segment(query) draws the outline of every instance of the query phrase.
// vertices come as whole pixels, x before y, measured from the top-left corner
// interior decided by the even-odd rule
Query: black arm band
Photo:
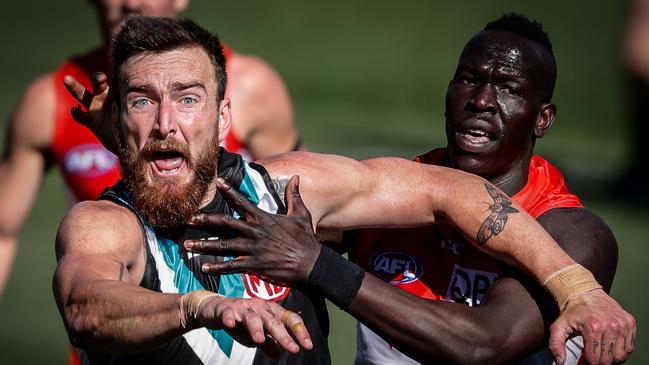
[[[322,245],[320,253],[308,278],[308,283],[323,292],[326,298],[342,309],[346,309],[351,303],[357,294],[365,275],[365,271],[357,265],[349,261],[330,248]]]

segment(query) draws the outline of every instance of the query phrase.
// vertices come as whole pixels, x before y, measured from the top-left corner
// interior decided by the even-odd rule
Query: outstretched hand
[[[298,314],[285,309],[275,302],[256,299],[229,298],[220,296],[213,296],[206,299],[201,303],[195,319],[199,325],[214,329],[224,329],[241,344],[250,347],[259,347],[270,356],[279,355],[279,350],[284,350],[295,354],[302,348],[309,350],[313,347],[312,341],[302,319]]]
[[[113,153],[117,153],[118,147],[115,131],[111,118],[111,111],[112,97],[107,76],[101,72],[96,72],[91,78],[91,82],[92,90],[87,90],[84,86],[71,76],[67,75],[64,79],[64,84],[68,92],[80,103],[73,106],[71,110],[71,114],[76,121],[90,129],[105,147]]]
[[[237,256],[233,260],[217,263],[209,263],[202,266],[202,272],[216,274],[242,272],[250,272],[266,280],[285,286],[293,286],[305,283],[320,252],[321,245],[315,237],[311,221],[311,214],[305,206],[299,193],[299,177],[293,176],[288,183],[285,193],[288,211],[286,216],[268,213],[258,208],[221,178],[216,179],[217,188],[232,207],[241,215],[243,219],[236,219],[227,214],[203,213],[194,216],[190,224],[198,226],[217,228],[226,228],[236,231],[241,235],[231,239],[189,240],[184,242],[185,248],[189,251],[221,256]]]
[[[583,355],[589,364],[607,364],[623,362],[628,358],[635,347],[636,325],[635,319],[601,289],[582,293],[569,298],[565,307],[558,319],[550,326],[551,333],[549,341],[549,347],[555,358],[557,364],[563,364],[566,358],[565,342],[570,337],[577,335],[582,335],[584,344]]]

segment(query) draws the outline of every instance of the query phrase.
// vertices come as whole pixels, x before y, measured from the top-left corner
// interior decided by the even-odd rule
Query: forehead
[[[139,85],[164,86],[168,83],[199,81],[207,85],[216,85],[216,77],[213,65],[206,51],[198,46],[189,46],[161,52],[157,53],[147,52],[135,55],[127,59],[120,67],[120,84],[124,83],[127,85]]]
[[[506,31],[489,30],[478,33],[467,43],[460,57],[459,66],[468,66],[517,76],[525,78],[533,78],[537,76],[543,76],[543,71],[547,69],[544,64],[548,62],[549,53],[540,45],[531,40]]]

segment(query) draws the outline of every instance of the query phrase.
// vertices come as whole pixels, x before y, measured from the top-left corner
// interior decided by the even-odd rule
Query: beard
[[[119,157],[123,180],[131,195],[136,209],[146,222],[156,227],[165,228],[177,226],[187,222],[198,211],[210,184],[215,177],[218,161],[218,129],[216,129],[210,143],[194,158],[186,144],[173,140],[167,140],[149,139],[140,153],[131,150],[122,143],[119,152]],[[178,153],[184,158],[186,166],[193,173],[188,183],[183,183],[173,178],[147,181],[146,174],[152,156],[156,151],[160,151],[163,143],[166,151]]]

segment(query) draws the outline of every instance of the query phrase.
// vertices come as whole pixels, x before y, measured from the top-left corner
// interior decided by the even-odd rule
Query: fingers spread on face
[[[102,72],[97,72],[91,76],[91,83],[93,90],[94,94],[97,95],[104,93],[108,89],[107,76]]]
[[[64,84],[69,93],[77,100],[82,103],[82,105],[89,108],[92,98],[92,94],[86,91],[85,87],[80,83],[73,77],[69,75],[64,77]]]

